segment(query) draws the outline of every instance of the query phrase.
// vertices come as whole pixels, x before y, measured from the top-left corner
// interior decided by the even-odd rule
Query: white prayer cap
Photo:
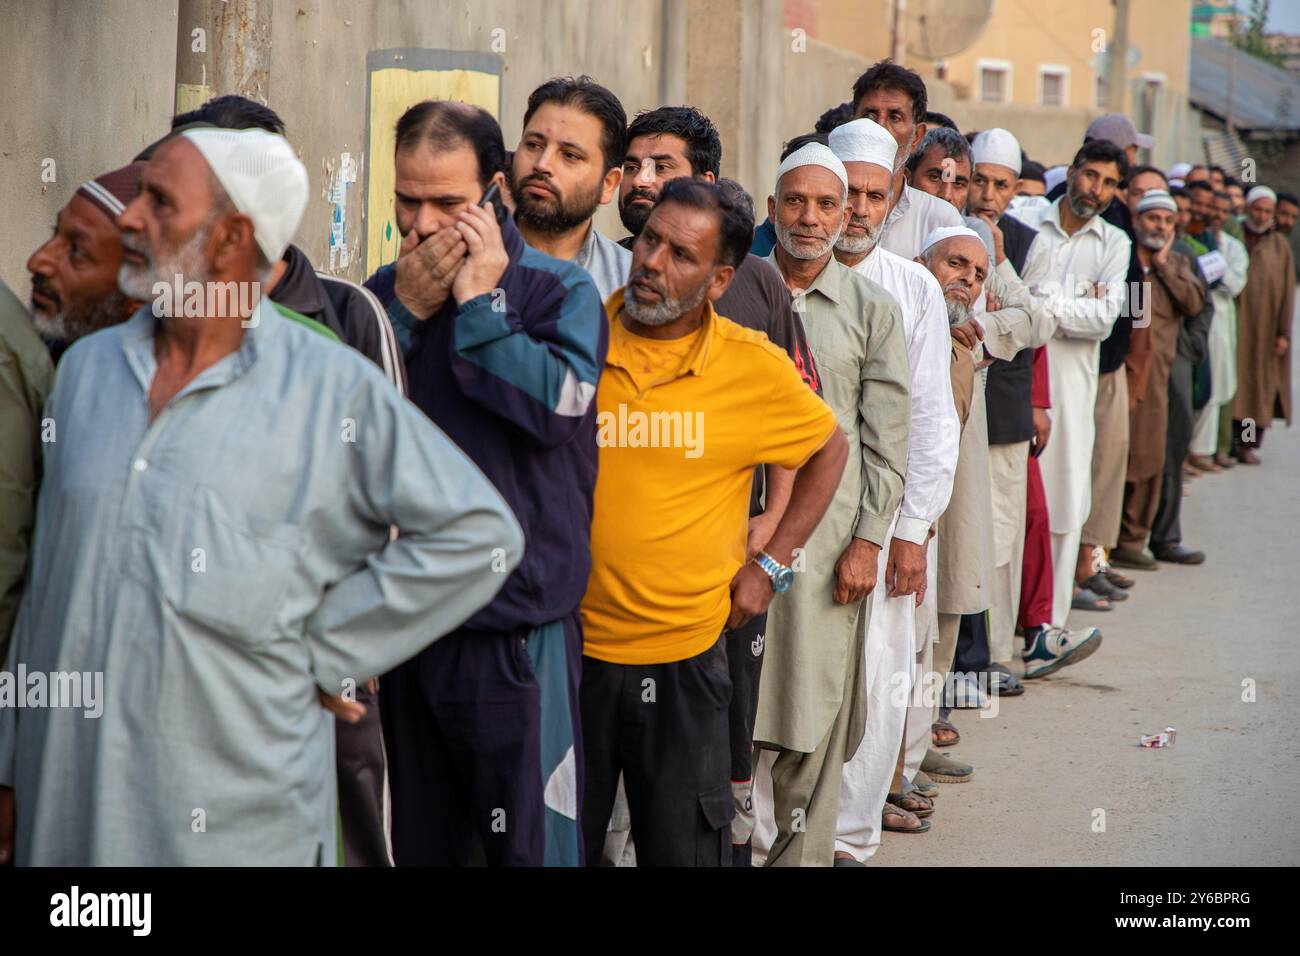
[[[898,144],[893,136],[879,124],[869,119],[861,118],[842,125],[831,131],[828,138],[830,150],[843,162],[865,162],[881,166],[892,174]]]
[[[1277,197],[1275,191],[1268,187],[1263,185],[1258,185],[1251,189],[1245,196],[1245,201],[1248,206],[1259,200],[1267,198],[1276,203]]]
[[[969,227],[963,226],[948,226],[946,227],[938,227],[932,230],[923,243],[920,252],[924,253],[933,246],[948,239],[965,236],[975,239],[983,245],[983,240],[979,234]]]
[[[1178,211],[1177,206],[1168,191],[1157,189],[1151,189],[1146,192],[1138,202],[1136,209],[1137,215],[1152,209],[1162,209],[1176,214]]]
[[[1021,149],[1018,141],[1013,134],[1003,128],[993,128],[981,132],[976,136],[972,144],[973,164],[989,163],[1003,166],[1008,168],[1018,175],[1021,169]]]
[[[237,209],[252,220],[258,245],[271,264],[279,261],[297,229],[306,206],[308,197],[308,173],[284,137],[261,129],[237,130],[210,128],[194,128],[181,134],[197,148]]]
[[[1168,180],[1168,183],[1171,188],[1178,187],[1185,187],[1185,181],[1180,178],[1172,178]]]
[[[1173,164],[1168,171],[1171,180],[1175,178],[1180,179],[1184,179],[1192,168],[1191,164],[1182,162]]]
[[[848,188],[847,172],[842,162],[829,147],[816,142],[810,142],[789,155],[779,166],[777,174],[777,186],[784,174],[795,168],[812,165],[823,167],[834,173],[841,181],[846,192]]]
[[[1050,192],[1059,184],[1065,181],[1068,168],[1064,165],[1058,165],[1052,167],[1045,171],[1044,175],[1045,191]]]

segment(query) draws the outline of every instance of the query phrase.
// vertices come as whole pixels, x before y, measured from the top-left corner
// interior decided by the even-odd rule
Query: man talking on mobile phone
[[[404,239],[397,262],[380,269],[366,284],[385,306],[404,346],[410,398],[479,466],[510,505],[525,534],[525,558],[509,577],[495,599],[458,629],[382,679],[381,707],[391,773],[394,860],[400,865],[578,865],[582,858],[578,822],[583,784],[579,692],[583,639],[577,610],[590,572],[590,531],[597,460],[594,396],[608,346],[608,326],[596,286],[580,265],[552,258],[526,245],[512,219],[495,215],[506,162],[501,130],[491,115],[476,106],[427,100],[408,109],[396,126],[395,213]]]

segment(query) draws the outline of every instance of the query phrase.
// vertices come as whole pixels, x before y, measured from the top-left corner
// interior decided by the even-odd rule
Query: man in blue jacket
[[[382,268],[366,283],[387,309],[405,351],[410,398],[479,466],[511,506],[526,536],[526,556],[493,601],[460,628],[383,679],[381,701],[391,771],[394,857],[398,864],[578,865],[582,859],[578,800],[583,788],[579,697],[582,639],[577,609],[591,568],[589,540],[597,459],[594,398],[608,343],[608,329],[596,287],[583,268],[530,249],[509,217],[494,215],[499,203],[479,206],[492,186],[504,182],[505,154],[500,127],[487,112],[464,104],[428,100],[409,109],[396,124],[395,210],[404,241],[397,262]]]

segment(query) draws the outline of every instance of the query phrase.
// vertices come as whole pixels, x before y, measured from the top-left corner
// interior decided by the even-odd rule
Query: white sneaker
[[[1076,663],[1092,655],[1102,643],[1102,635],[1098,628],[1091,627],[1073,631],[1058,627],[1049,627],[1040,630],[1023,655],[1025,666],[1024,679],[1032,679],[1046,676],[1065,666]]]

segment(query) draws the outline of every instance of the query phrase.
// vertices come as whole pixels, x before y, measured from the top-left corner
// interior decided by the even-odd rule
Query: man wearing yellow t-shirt
[[[727,865],[730,854],[731,789],[728,711],[731,689],[722,632],[767,609],[775,594],[791,586],[793,551],[803,545],[835,494],[848,449],[832,412],[805,384],[788,356],[761,335],[715,314],[711,303],[724,293],[751,240],[750,226],[740,210],[712,184],[683,178],[668,183],[635,244],[629,282],[606,302],[611,344],[597,395],[597,441],[600,456],[592,531],[592,570],[582,608],[585,641],[581,695],[584,728],[585,796],[582,814],[587,861],[596,865],[621,772],[624,779],[640,865]],[[766,549],[751,562],[745,560],[750,482],[759,463],[799,470],[786,510]]]

